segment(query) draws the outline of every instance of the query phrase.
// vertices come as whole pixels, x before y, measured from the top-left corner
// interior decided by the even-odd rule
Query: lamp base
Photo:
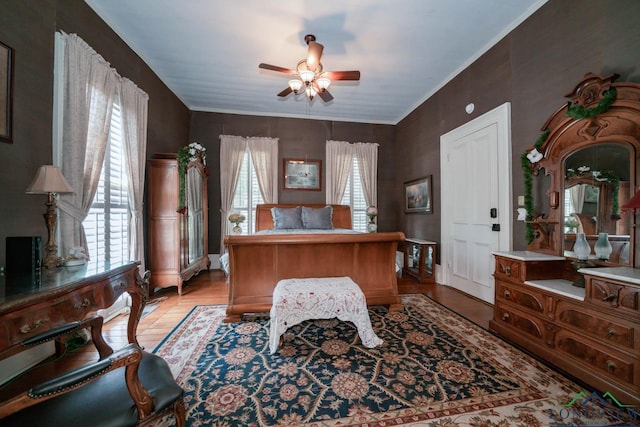
[[[64,259],[61,257],[54,255],[48,255],[43,259],[42,264],[44,267],[49,268],[55,268],[60,266],[64,264]]]

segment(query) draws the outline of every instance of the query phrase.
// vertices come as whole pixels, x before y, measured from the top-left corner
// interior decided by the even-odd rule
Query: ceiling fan
[[[330,102],[334,97],[329,93],[328,88],[332,81],[347,80],[356,81],[360,79],[360,71],[324,71],[322,63],[320,62],[324,46],[316,41],[316,36],[309,34],[303,38],[309,47],[307,57],[298,62],[296,70],[263,63],[259,63],[259,68],[283,73],[291,75],[296,77],[289,81],[289,86],[276,95],[280,97],[285,97],[293,92],[296,96],[303,89],[309,100],[312,100],[317,93],[324,102]]]

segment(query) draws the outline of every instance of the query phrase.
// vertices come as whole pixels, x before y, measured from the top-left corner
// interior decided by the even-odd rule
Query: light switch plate
[[[517,201],[518,199],[518,206],[524,206],[525,200],[524,201],[524,197],[525,196],[522,195],[518,196]]]

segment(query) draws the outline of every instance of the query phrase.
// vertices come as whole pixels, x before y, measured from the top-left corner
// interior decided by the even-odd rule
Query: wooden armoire
[[[156,154],[148,163],[147,169],[148,177],[148,240],[149,244],[148,263],[151,274],[150,283],[150,292],[153,293],[154,289],[176,286],[181,296],[183,283],[204,269],[208,269],[210,265],[208,254],[208,228],[207,175],[205,166],[201,160],[191,161],[186,167],[184,179],[184,208],[180,209],[180,180],[177,154]]]

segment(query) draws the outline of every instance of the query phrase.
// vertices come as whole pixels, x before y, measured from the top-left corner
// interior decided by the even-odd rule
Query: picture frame
[[[414,213],[431,214],[433,213],[432,192],[432,174],[424,177],[409,181],[404,183],[404,195],[405,213]]]
[[[0,141],[9,143],[13,143],[12,134],[12,115],[13,93],[14,59],[14,50],[6,44],[0,42]]]
[[[299,159],[283,158],[284,186],[285,189],[305,190],[314,191],[320,191],[322,187],[322,160],[317,160]]]

